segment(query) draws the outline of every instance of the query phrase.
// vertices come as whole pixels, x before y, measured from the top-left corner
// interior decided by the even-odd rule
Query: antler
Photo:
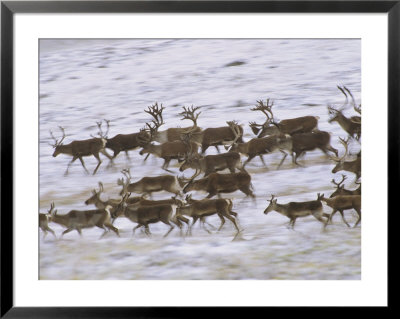
[[[262,124],[258,124],[255,122],[249,122],[249,126],[251,127],[252,126],[261,127],[265,126]]]
[[[271,195],[271,199],[268,201],[272,202],[275,198],[275,195]]]
[[[328,113],[332,115],[334,115],[340,112],[340,111],[333,107],[332,105],[328,104],[327,109],[328,107]]]
[[[54,136],[52,131],[50,129],[50,134],[52,139],[53,138],[55,142],[55,144],[49,144],[55,148],[60,145],[62,144],[63,140],[64,140],[66,135],[65,136],[65,131],[63,127],[59,126],[60,130],[61,130],[63,135],[60,141],[57,140]]]
[[[200,129],[196,126],[194,126],[182,131],[182,133],[180,135],[181,140],[185,142],[189,142],[193,137],[195,135],[199,135],[202,133]]]
[[[126,177],[126,183],[124,179],[125,178],[119,178],[117,181],[117,185],[118,185],[122,186],[122,190],[120,193],[121,196],[124,196],[127,192],[127,187],[130,183],[131,177],[130,173],[130,169],[124,169],[120,172]]]
[[[196,169],[194,174],[193,175],[190,179],[190,183],[189,181],[190,184],[197,176],[201,174],[201,170],[197,169]]]
[[[333,114],[340,113],[348,103],[348,96],[345,91],[345,90],[347,91],[346,87],[340,87],[338,84],[337,87],[344,95],[346,99],[342,106],[338,108],[333,107],[332,105],[328,104],[328,110],[329,114]]]
[[[343,182],[345,181],[346,177],[343,173],[342,175],[342,179],[338,184],[333,178],[331,181],[335,186],[336,184],[337,189],[341,187]]]
[[[231,129],[235,137],[234,138],[232,142],[229,146],[225,146],[226,149],[234,145],[241,136],[241,132],[240,127],[236,121],[228,121],[226,122]]]
[[[149,123],[145,123],[145,124],[147,127],[141,129],[137,137],[137,139],[140,145],[143,146],[149,144],[153,139],[155,135],[158,130],[158,128],[161,124],[153,120],[152,122],[154,126],[153,126]]]
[[[337,157],[331,157],[331,159],[337,162],[342,162],[343,159],[347,156],[348,152],[348,146],[349,138],[347,138],[347,140],[342,139],[344,138],[339,138],[340,142],[345,148],[345,152],[343,156],[339,158]]]
[[[345,91],[345,90],[347,91],[346,87],[342,86],[344,87],[340,87],[338,84],[337,87],[343,94],[344,94],[346,99],[344,104],[342,105],[341,109],[343,109],[345,105],[349,104],[348,103],[348,97]]]
[[[361,124],[361,117],[357,116],[353,116],[350,118],[351,122],[358,124]],[[361,110],[360,111],[361,113]]]
[[[104,191],[103,183],[102,182],[98,182],[99,186],[99,193],[105,192]]]
[[[257,106],[251,109],[253,111],[260,111],[266,115],[268,121],[273,119],[272,107],[274,103],[273,102],[272,100],[271,103],[269,97],[266,101],[266,106],[262,100],[257,100]]]
[[[52,214],[53,210],[54,210],[55,206],[54,202],[52,202],[49,211],[48,209],[48,214]]]
[[[105,123],[106,121],[107,129],[105,133],[103,133],[102,128],[102,121],[98,122],[96,122],[97,126],[98,126],[99,132],[97,133],[100,138],[104,138],[105,139],[107,138],[110,126],[110,120],[104,119]],[[93,137],[96,137],[92,135],[90,135]]]
[[[351,96],[352,100],[353,107],[355,111],[361,115],[361,104],[359,104],[358,107],[355,101],[354,97],[348,88],[344,87],[343,87],[349,94]]]
[[[165,123],[164,122],[162,116],[162,111],[166,108],[161,105],[159,108],[158,103],[159,102],[155,102],[155,104],[151,106],[148,107],[148,110],[144,110],[145,112],[149,114],[154,118],[153,122],[160,126]]]
[[[190,202],[192,198],[192,194],[188,194],[187,196],[186,194],[185,200],[188,204],[189,200]]]
[[[192,104],[191,109],[190,109],[183,106],[184,111],[178,114],[184,117],[181,120],[187,119],[193,121],[193,125],[196,126],[197,126],[197,120],[201,112],[198,112],[195,116],[194,112],[198,110],[201,107],[194,107]]]
[[[121,172],[127,179],[128,182],[130,182],[131,178],[130,170],[129,168],[127,169],[123,169]]]
[[[231,129],[235,136],[235,140],[234,138],[233,143],[237,143],[235,142],[240,138],[241,134],[241,131],[239,125],[237,121],[228,121],[226,122]]]
[[[124,179],[123,178],[119,178],[117,181],[117,185],[123,186],[125,183],[124,184]]]

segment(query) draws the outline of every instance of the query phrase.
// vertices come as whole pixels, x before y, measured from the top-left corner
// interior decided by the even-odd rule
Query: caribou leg
[[[350,226],[347,221],[346,221],[344,216],[344,212],[340,210],[339,213],[341,214],[343,222],[349,227],[350,227]]]
[[[137,225],[133,228],[133,232],[132,236],[134,236],[135,232],[136,229],[141,227],[143,225],[139,224]]]
[[[225,222],[225,220],[222,214],[218,213],[218,217],[219,217],[221,221],[220,228],[219,226],[218,230],[219,232],[222,228]]]
[[[64,174],[64,176],[68,175],[68,171],[73,162],[77,159],[79,158],[76,156],[74,156],[71,161],[70,161]],[[85,167],[84,167],[87,172],[89,173]]]
[[[264,166],[266,166],[265,159],[264,161],[263,155],[259,155],[260,158]]]
[[[170,232],[174,229],[174,227],[171,223],[167,222],[163,222],[166,224],[170,226],[170,228],[164,236],[163,235],[164,238],[168,236]]]
[[[358,215],[358,219],[354,225],[353,228],[354,228],[360,223],[361,219],[361,211],[358,209],[356,209],[356,211]]]
[[[93,175],[95,175],[98,169],[102,162],[100,158],[98,153],[94,153],[96,154],[93,154],[98,161],[98,164],[93,172]],[[83,160],[81,157],[80,158],[82,165],[84,165]]]
[[[70,228],[66,229],[66,230],[62,232],[61,237],[66,234],[72,231],[73,230],[75,230],[73,228]]]
[[[283,154],[284,154],[284,155],[277,168],[278,169],[279,169],[281,165],[282,165],[288,154],[282,150],[279,151]]]
[[[192,232],[192,228],[194,224],[195,224],[198,218],[199,217],[195,216],[194,215],[192,223],[188,228],[186,235],[190,234],[191,236]]]
[[[240,232],[240,231],[234,218],[228,214],[224,214],[224,217],[228,218],[234,225],[238,232]]]
[[[169,164],[171,159],[169,158],[165,158],[165,161],[163,165],[162,164],[162,169],[163,169],[167,171],[172,173],[172,171],[168,169]]]
[[[147,160],[150,155],[150,153],[148,153],[144,159],[143,161],[145,162]]]

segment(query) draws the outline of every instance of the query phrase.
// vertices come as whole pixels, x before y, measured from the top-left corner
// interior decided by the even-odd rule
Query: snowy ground
[[[198,123],[202,128],[221,126],[228,120],[237,120],[245,128],[244,140],[254,137],[248,125],[249,121],[263,122],[262,113],[249,111],[258,99],[274,99],[275,118],[282,119],[306,115],[319,115],[319,129],[331,132],[333,146],[344,152],[337,138],[346,136],[337,123],[328,124],[327,104],[340,105],[344,100],[336,85],[349,87],[360,104],[360,40],[211,40],[42,40],[40,54],[40,212],[46,212],[53,200],[60,214],[73,209],[88,209],[84,203],[100,180],[104,183],[104,198],[116,198],[120,189],[116,183],[122,168],[130,167],[133,180],[166,173],[160,169],[163,161],[152,157],[145,163],[137,150],[130,152],[131,160],[127,161],[124,154],[120,154],[113,168],[107,169],[106,157],[96,176],[86,175],[78,160],[72,165],[68,177],[63,174],[71,158],[62,154],[53,159],[49,129],[59,136],[58,125],[64,126],[67,134],[65,143],[77,139],[85,139],[97,133],[96,120],[111,119],[110,136],[138,131],[150,117],[143,110],[157,101],[165,106],[164,116],[166,127],[189,126],[191,122],[178,120],[181,106],[202,106]],[[168,228],[161,224],[151,225],[152,238],[138,232],[132,237],[133,223],[123,219],[115,221],[121,233],[121,239],[111,233],[100,239],[101,229],[84,229],[82,238],[75,232],[68,233],[63,239],[56,239],[50,234],[44,239],[40,232],[40,279],[334,279],[361,279],[361,228],[347,228],[338,213],[324,232],[321,224],[312,217],[298,219],[294,230],[286,228],[287,219],[276,212],[263,215],[271,194],[275,194],[279,203],[316,199],[318,192],[328,196],[333,191],[332,178],[339,179],[341,173],[331,174],[334,163],[318,150],[309,153],[300,161],[304,167],[294,167],[288,158],[280,170],[276,170],[281,154],[266,155],[267,169],[257,157],[248,166],[257,200],[247,199],[241,191],[222,196],[233,199],[234,209],[239,215],[241,234],[234,242],[235,230],[228,220],[221,232],[209,234],[196,225],[191,237],[182,238],[176,229],[166,238],[161,238]],[[347,173],[346,188],[355,188],[353,174]],[[90,172],[97,164],[93,157],[84,159]],[[356,219],[355,211],[346,211],[346,217],[352,226]],[[59,238],[63,229],[60,225],[50,224]],[[209,217],[208,222],[219,226],[219,217]],[[154,198],[169,198],[168,193],[159,193]],[[193,198],[204,198],[204,193],[194,192]],[[350,150],[356,152],[361,145],[353,143]],[[170,167],[178,174],[179,168],[175,162]],[[349,107],[344,114],[353,115],[354,111]],[[239,60],[241,65],[227,66]],[[216,151],[210,148],[206,154],[212,154]],[[186,171],[186,177],[194,172]]]

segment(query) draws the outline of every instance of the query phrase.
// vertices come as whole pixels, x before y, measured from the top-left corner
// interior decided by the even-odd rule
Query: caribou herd
[[[267,118],[261,125],[250,121],[249,126],[255,136],[246,142],[243,138],[243,127],[233,120],[221,127],[202,128],[197,125],[200,107],[183,107],[182,120],[191,120],[194,125],[187,127],[169,128],[165,130],[159,130],[164,123],[163,114],[165,107],[156,103],[144,110],[152,118],[140,131],[130,134],[118,134],[111,138],[107,137],[111,122],[107,120],[96,122],[99,130],[97,137],[92,135],[90,139],[73,141],[64,145],[65,129],[60,127],[62,137],[58,140],[51,131],[50,135],[54,142],[54,158],[61,153],[72,157],[65,172],[66,176],[72,163],[79,159],[84,169],[89,174],[82,157],[94,156],[99,161],[92,174],[96,174],[102,162],[100,153],[107,157],[109,161],[108,166],[114,166],[113,160],[123,151],[129,160],[129,152],[140,148],[139,155],[146,155],[145,160],[151,155],[164,159],[162,169],[169,173],[153,177],[145,176],[133,182],[129,168],[123,169],[116,183],[121,189],[119,198],[102,201],[99,196],[104,192],[103,184],[99,182],[99,189],[92,189],[92,196],[85,201],[85,205],[94,205],[96,209],[84,210],[72,210],[65,214],[58,214],[53,202],[47,213],[39,213],[39,226],[45,235],[49,232],[56,236],[54,231],[48,226],[51,222],[59,224],[65,228],[63,235],[75,229],[80,235],[83,228],[98,227],[104,230],[103,236],[111,230],[119,237],[119,231],[114,225],[115,219],[124,217],[136,224],[133,230],[143,227],[146,234],[151,235],[149,224],[161,222],[169,226],[166,236],[178,225],[181,235],[192,233],[192,229],[197,220],[209,231],[205,226],[207,216],[217,215],[220,219],[219,231],[227,219],[233,224],[238,234],[241,230],[238,225],[238,213],[233,211],[234,200],[220,197],[222,193],[231,193],[239,191],[254,199],[255,195],[250,175],[245,166],[254,158],[258,156],[266,167],[264,155],[280,152],[282,157],[276,169],[280,168],[289,153],[291,155],[293,167],[299,166],[298,159],[307,152],[320,149],[335,165],[331,174],[343,171],[354,174],[358,188],[351,190],[345,189],[343,184],[348,175],[342,174],[342,179],[338,183],[333,177],[334,190],[329,198],[319,192],[314,199],[302,202],[279,203],[274,194],[266,194],[264,214],[275,211],[289,218],[289,227],[293,228],[297,218],[311,215],[323,224],[323,230],[331,222],[334,214],[339,211],[345,224],[350,227],[344,216],[344,210],[354,210],[359,217],[352,227],[357,227],[361,219],[361,153],[349,155],[349,141],[360,143],[361,135],[361,105],[357,105],[349,88],[337,86],[345,98],[345,103],[339,108],[328,104],[329,123],[340,125],[347,137],[338,140],[344,148],[344,153],[340,158],[338,150],[331,145],[332,137],[330,133],[318,129],[319,116],[306,116],[275,121],[272,109],[274,103],[269,98],[265,101],[259,100],[251,110],[262,112]],[[196,171],[189,179],[170,170],[170,160],[177,160],[180,164],[179,172],[189,169]],[[147,199],[160,190],[170,194],[168,199],[160,200]],[[349,118],[342,113],[349,103],[357,114]],[[204,199],[194,200],[191,195],[198,191],[204,192],[208,195]],[[212,145],[219,153],[214,155],[206,155],[206,151]],[[323,203],[333,209],[329,215],[323,212]],[[243,164],[241,160],[242,156],[247,157]],[[107,149],[113,151],[113,155],[108,154]],[[186,233],[182,232],[186,223]],[[132,192],[138,196],[131,196]]]

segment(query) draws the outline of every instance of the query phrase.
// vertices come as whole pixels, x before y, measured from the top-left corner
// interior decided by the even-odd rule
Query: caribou
[[[296,134],[292,136],[292,151],[295,155],[294,156],[293,162],[298,165],[297,159],[308,151],[312,151],[316,149],[319,149],[329,157],[328,151],[333,152],[337,157],[338,153],[337,149],[333,148],[330,142],[331,137],[329,132],[321,131],[315,131],[313,132]]]
[[[60,215],[57,214],[57,210],[53,211],[49,217],[49,221],[59,224],[65,227],[66,229],[61,236],[62,236],[71,231],[76,230],[82,236],[82,229],[87,228],[98,227],[104,230],[104,232],[101,237],[102,238],[108,231],[113,230],[119,237],[119,230],[112,225],[111,218],[111,212],[112,206],[108,205],[105,209],[83,210],[72,210],[67,213],[68,214]]]
[[[255,197],[251,189],[251,177],[244,169],[241,172],[225,174],[213,173],[210,174],[206,177],[196,180],[193,179],[201,173],[197,172],[183,189],[183,193],[185,193],[196,190],[199,191],[204,191],[209,193],[206,198],[210,198],[216,195],[220,196],[220,193],[230,193],[239,190],[248,196]]]
[[[225,218],[231,221],[234,225],[238,233],[240,232],[237,224],[235,218],[237,217],[237,213],[232,211],[233,204],[231,199],[206,199],[198,200],[192,199],[189,194],[186,198],[188,205],[183,206],[183,205],[178,206],[176,213],[176,218],[179,220],[187,216],[193,218],[192,224],[188,227],[187,234],[191,234],[193,225],[195,224],[198,219],[202,220],[207,216],[217,214],[221,221],[220,227],[218,229],[220,232],[225,222]]]
[[[110,120],[104,120],[107,125],[107,130],[104,134],[101,127],[103,122],[96,122],[99,129],[98,133],[99,137],[105,139],[106,143],[105,148],[109,149],[113,151],[113,155],[111,158],[111,164],[113,159],[115,159],[117,155],[121,152],[125,152],[126,157],[129,161],[130,157],[129,156],[129,151],[134,150],[138,148],[143,146],[142,141],[149,138],[149,134],[145,128],[140,129],[138,133],[124,134],[118,134],[111,138],[108,138],[108,133],[110,125]]]
[[[185,157],[189,156],[198,155],[198,144],[190,140],[191,133],[186,133],[188,138],[182,137],[183,140],[177,140],[169,142],[165,142],[160,145],[152,144],[151,141],[156,131],[158,123],[153,127],[149,125],[148,126],[150,130],[150,137],[141,139],[143,147],[139,154],[141,155],[148,154],[152,154],[165,160],[163,166],[162,164],[162,169],[171,172],[168,168],[169,164],[172,159],[175,159],[179,161],[183,161]]]
[[[183,187],[186,184],[187,180],[176,176],[168,175],[164,175],[152,177],[144,177],[138,181],[130,184],[131,176],[129,169],[125,169],[121,171],[126,178],[126,180],[123,178],[118,179],[117,184],[123,187],[119,195],[123,196],[127,193],[137,193],[145,195],[150,195],[154,192],[165,191],[172,193],[176,195],[180,195]]]
[[[243,166],[240,159],[240,154],[232,151],[232,152],[225,153],[213,155],[201,156],[188,156],[181,165],[179,170],[182,172],[189,168],[197,170],[204,172],[204,176],[207,176],[212,173],[226,169],[229,169],[230,173],[234,173],[236,168],[240,170]]]
[[[191,108],[187,108],[183,105],[183,111],[178,115],[181,115],[183,120],[187,119],[193,121],[193,126],[189,127],[185,127],[169,128],[163,131],[159,131],[158,128],[165,123],[164,122],[162,115],[163,110],[166,108],[161,105],[159,108],[157,101],[154,105],[148,107],[148,110],[144,111],[149,114],[153,117],[152,121],[155,125],[155,130],[151,136],[151,140],[162,144],[168,142],[180,141],[182,134],[188,131],[192,131],[192,141],[197,143],[201,143],[201,137],[202,129],[197,126],[197,120],[201,112],[195,113],[200,107],[194,107],[192,104]]]
[[[284,156],[277,168],[279,168],[288,154],[284,150],[292,150],[292,139],[290,135],[286,134],[280,134],[278,135],[274,135],[262,138],[254,138],[247,142],[243,143],[233,143],[229,151],[230,152],[237,152],[244,155],[248,156],[247,160],[244,162],[243,167],[245,167],[254,157],[259,156],[265,167],[266,165],[262,155],[272,153],[279,150]]]
[[[336,122],[342,127],[342,129],[348,133],[350,137],[355,138],[359,140],[361,136],[361,116],[353,116],[349,118],[344,115],[343,112],[344,107],[348,104],[348,97],[346,91],[348,92],[352,99],[353,103],[353,107],[355,111],[361,115],[361,107],[356,105],[354,98],[350,91],[345,87],[337,86],[340,91],[345,95],[346,99],[345,103],[338,109],[328,104],[328,112],[330,116],[329,123]]]
[[[325,202],[327,205],[333,209],[329,217],[328,222],[332,221],[332,218],[337,211],[342,215],[342,219],[349,228],[350,226],[346,220],[345,220],[343,211],[346,210],[353,209],[357,211],[358,218],[356,222],[353,227],[353,228],[357,226],[361,220],[361,195],[338,195],[332,198],[325,198],[322,194],[321,200]]]
[[[353,190],[349,190],[344,188],[344,184],[343,183],[346,178],[346,177],[343,173],[342,175],[342,179],[340,182],[336,182],[333,178],[331,181],[336,187],[335,191],[330,195],[330,198],[332,198],[339,195],[361,195],[361,183],[357,182],[355,183],[359,185],[359,186],[357,189]]]
[[[235,139],[235,133],[233,128],[237,128],[240,132],[239,142],[242,142],[243,128],[234,121],[227,121],[228,126],[213,128],[207,128],[203,130],[197,126],[197,119],[201,112],[195,113],[200,107],[193,107],[189,108],[183,107],[183,112],[179,113],[183,117],[182,120],[187,119],[193,121],[193,127],[176,128],[170,128],[164,131],[158,131],[158,129],[164,122],[162,115],[162,113],[165,108],[161,106],[160,108],[157,103],[145,111],[153,117],[152,121],[156,126],[156,130],[152,136],[152,140],[161,143],[176,141],[180,141],[182,137],[182,134],[190,133],[191,135],[190,141],[195,143],[201,145],[201,152],[203,155],[210,146],[215,146],[219,153],[218,145],[224,145],[231,142]]]
[[[290,202],[286,204],[278,204],[276,199],[274,195],[271,196],[268,207],[264,210],[264,214],[267,214],[272,211],[275,211],[289,218],[289,226],[293,229],[297,218],[301,217],[305,217],[311,215],[324,224],[324,229],[329,219],[329,214],[323,213],[323,208],[321,202],[324,196],[317,193],[317,200],[308,201],[302,202]],[[323,217],[327,218],[325,221]]]
[[[56,236],[54,230],[49,227],[48,224],[51,215],[53,211],[55,206],[54,202],[52,202],[50,208],[46,214],[42,213],[39,213],[39,226],[40,228],[43,232],[44,233],[43,238],[45,238],[47,234],[47,232],[51,232],[55,238]]]
[[[68,165],[64,175],[67,175],[70,165],[78,159],[79,159],[83,167],[88,174],[89,172],[87,169],[83,160],[83,157],[93,155],[97,159],[98,163],[93,173],[94,176],[102,162],[99,156],[99,152],[103,154],[111,160],[112,157],[105,151],[106,140],[103,138],[98,138],[94,137],[90,139],[73,141],[70,143],[65,145],[62,143],[65,138],[65,132],[64,128],[60,126],[60,131],[61,129],[63,135],[61,139],[58,141],[50,130],[50,136],[54,139],[55,143],[49,145],[53,146],[54,150],[53,157],[63,154],[69,155],[73,157]]]
[[[202,135],[201,149],[201,153],[204,154],[208,148],[208,147],[213,146],[217,147],[216,148],[219,152],[218,145],[226,145],[237,142],[243,143],[243,127],[235,121],[227,121],[227,126],[218,127],[214,128],[207,128],[203,130]]]
[[[348,145],[349,139],[345,140],[341,138],[338,139],[340,139],[340,143],[345,146],[345,152],[343,156],[339,158],[331,158],[337,163],[332,170],[332,174],[343,170],[346,171],[353,173],[356,175],[356,182],[361,176],[361,152],[358,154],[356,159],[351,161],[347,161],[345,160],[348,153]]]
[[[318,129],[318,124],[319,116],[304,116],[295,118],[287,119],[277,122],[274,120],[274,116],[272,110],[273,102],[267,99],[266,106],[262,100],[257,101],[257,106],[251,109],[253,111],[260,111],[265,114],[267,118],[264,124],[258,124],[255,122],[249,122],[250,127],[255,135],[260,138],[270,135],[279,134],[279,133],[292,135],[298,133],[307,133]]]
[[[172,205],[168,204],[148,205],[140,205],[140,203],[128,206],[126,203],[126,199],[128,198],[129,194],[125,194],[121,202],[118,206],[116,210],[116,215],[123,215],[127,218],[133,222],[138,224],[133,228],[133,234],[137,228],[144,227],[145,229],[145,233],[150,236],[151,234],[149,227],[149,224],[154,223],[161,222],[171,227],[164,236],[165,238],[173,230],[174,226],[173,224],[177,225],[181,230],[183,225],[179,222],[177,222],[173,215],[174,210]]]

